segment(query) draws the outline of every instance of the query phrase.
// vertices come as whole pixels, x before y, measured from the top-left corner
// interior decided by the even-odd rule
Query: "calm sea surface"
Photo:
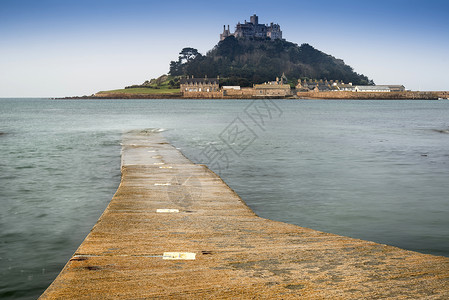
[[[159,129],[177,147],[195,162],[206,163],[226,181],[258,215],[323,231],[379,242],[425,253],[449,256],[449,101],[358,101],[276,100],[272,101],[228,100],[92,100],[0,99],[0,299],[35,299],[47,288],[88,233],[110,201],[120,181],[120,143],[122,134],[133,129]]]

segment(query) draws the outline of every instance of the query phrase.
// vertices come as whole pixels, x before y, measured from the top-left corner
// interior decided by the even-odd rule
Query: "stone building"
[[[405,86],[403,85],[388,85],[389,88],[391,92],[404,92],[405,90]]]
[[[354,92],[355,90],[355,86],[352,85],[352,83],[345,84],[344,82],[338,82],[338,81],[334,83],[334,87],[335,86],[337,87],[338,91],[349,91]]]
[[[198,92],[204,93],[219,92],[219,79],[217,78],[195,78],[191,77],[193,78],[184,78],[180,79],[180,90],[183,94],[190,93],[200,93]]]
[[[404,85],[379,85],[363,86],[359,85],[361,86],[355,86],[354,91],[357,92],[403,92],[406,90],[405,89]]]
[[[312,91],[317,92],[338,91],[337,82],[324,80],[310,80],[312,79],[301,81],[303,80],[299,79],[296,88],[299,92],[307,92]]]
[[[359,86],[355,86],[355,92],[390,92],[390,88],[388,86],[384,85],[367,85],[369,86],[363,85],[357,85]]]
[[[258,20],[258,16],[254,14],[254,15],[250,17],[250,22],[245,21],[242,25],[240,22],[236,25],[235,33],[230,33],[229,24],[227,30],[225,25],[222,34],[220,34],[220,39],[221,41],[230,36],[233,36],[237,38],[251,39],[252,38],[267,38],[273,40],[278,39],[282,39],[282,32],[279,25],[272,23],[269,25],[259,24]]]
[[[255,84],[253,87],[253,95],[256,96],[280,96],[284,97],[290,95],[291,95],[291,88],[289,84],[288,84],[282,79],[277,78],[276,81],[269,82],[261,84]]]
[[[366,86],[358,85],[360,86],[355,86],[354,91],[357,92],[403,92],[406,90],[405,89],[404,85],[374,85]]]

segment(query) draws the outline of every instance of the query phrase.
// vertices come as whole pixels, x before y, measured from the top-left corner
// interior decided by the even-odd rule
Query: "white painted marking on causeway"
[[[196,256],[196,254],[195,253],[185,252],[164,252],[163,255],[163,259],[166,260],[195,260]]]
[[[179,213],[179,209],[157,209],[156,212],[159,213]]]

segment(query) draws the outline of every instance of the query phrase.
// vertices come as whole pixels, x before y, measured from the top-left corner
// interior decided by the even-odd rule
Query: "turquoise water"
[[[120,182],[120,141],[123,133],[132,129],[157,128],[177,147],[195,162],[206,163],[226,181],[258,215],[315,229],[388,244],[420,252],[449,256],[449,136],[449,101],[355,101],[277,100],[273,101],[227,100],[90,100],[0,99],[0,299],[36,299],[57,275],[92,227],[111,199]]]

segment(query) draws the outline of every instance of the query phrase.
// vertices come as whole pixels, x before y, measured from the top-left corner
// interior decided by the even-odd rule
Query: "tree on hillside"
[[[183,48],[179,54],[179,57],[178,62],[179,60],[182,64],[187,63],[191,61],[196,58],[199,54],[198,50],[194,48],[188,47],[187,48]]]
[[[171,61],[170,63],[170,67],[169,71],[170,75],[174,76],[178,76],[183,75],[182,64],[178,61]]]
[[[185,73],[184,66],[188,63],[194,60],[196,57],[201,56],[197,49],[189,47],[185,47],[187,48],[183,48],[179,54],[178,59],[177,61],[171,61],[170,64],[170,74],[174,76],[177,76],[182,75]]]

